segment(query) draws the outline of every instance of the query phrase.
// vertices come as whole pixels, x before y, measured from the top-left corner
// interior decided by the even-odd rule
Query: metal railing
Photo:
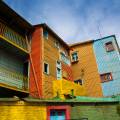
[[[17,33],[15,32],[11,29],[2,23],[0,21],[0,35],[1,35],[9,40],[9,41],[23,49],[28,51],[27,43],[26,42],[25,38],[24,38]]]
[[[21,90],[28,91],[28,77],[23,75],[23,74],[13,71],[7,68],[1,67],[0,65],[0,83],[5,84],[14,88],[14,87]]]

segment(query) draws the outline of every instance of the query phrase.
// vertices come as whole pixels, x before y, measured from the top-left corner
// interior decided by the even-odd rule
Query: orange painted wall
[[[82,44],[76,45],[72,47],[71,48],[71,53],[75,51],[79,52],[78,53],[78,55],[79,61],[75,63],[72,63],[72,67],[73,75],[74,80],[80,79],[81,71],[82,70],[84,70],[83,80],[84,86],[85,84],[86,91],[88,96],[97,97],[101,97],[102,95],[102,90],[101,86],[100,79],[97,67],[97,65],[93,49],[93,47],[92,43],[84,43],[86,44]]]
[[[40,90],[38,90],[36,85],[34,76],[32,68],[32,65],[30,65],[30,81],[29,85],[30,91],[30,95],[34,97],[39,97],[38,93],[38,91],[40,95],[42,98],[42,28],[38,27],[35,27],[35,31],[33,32],[31,46],[31,53],[32,61],[34,68],[36,76],[39,89]]]

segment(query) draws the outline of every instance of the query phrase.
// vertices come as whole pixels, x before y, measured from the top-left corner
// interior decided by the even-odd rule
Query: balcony
[[[72,96],[70,95],[75,96],[86,96],[86,92],[84,86],[85,85],[79,85],[73,82],[67,80],[61,79],[62,80],[57,80],[53,81],[53,93],[54,95],[52,96],[56,97],[59,93],[59,97],[62,99],[65,99],[67,95],[68,96]]]
[[[18,73],[14,71],[10,70],[12,69],[6,68],[1,66],[0,69],[0,89],[2,87],[6,88],[10,90],[13,90],[23,92],[28,92],[28,77],[24,76],[22,73]]]
[[[21,36],[17,33],[15,32],[11,29],[2,23],[0,21],[0,44],[3,40],[3,43],[5,41],[11,45],[19,49],[20,50],[21,50],[27,53],[28,51],[28,49],[26,39]]]

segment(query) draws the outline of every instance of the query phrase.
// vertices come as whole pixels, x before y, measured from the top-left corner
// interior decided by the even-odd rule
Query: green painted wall
[[[81,118],[89,118],[87,119],[90,120],[120,120],[120,105],[95,105],[97,106],[93,105],[81,105],[77,106],[78,105],[71,107],[71,120],[85,120],[83,119]],[[86,119],[84,119],[86,120],[88,120]]]

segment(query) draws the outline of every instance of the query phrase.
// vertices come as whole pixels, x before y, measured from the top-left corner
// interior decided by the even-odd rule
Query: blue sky
[[[85,41],[86,40],[95,39],[113,34],[115,34],[120,46],[120,0],[5,0],[6,3],[22,16],[31,23],[33,24],[46,23],[63,39],[68,43],[72,43]]]

